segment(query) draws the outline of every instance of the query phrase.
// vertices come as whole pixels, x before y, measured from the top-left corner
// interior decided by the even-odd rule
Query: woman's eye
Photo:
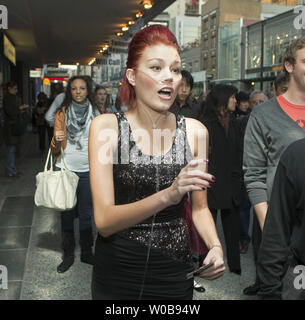
[[[176,68],[172,70],[174,71],[172,72],[179,74],[181,73],[181,69],[180,68]]]
[[[159,66],[152,66],[151,69],[155,71],[157,71],[161,70],[161,67]]]

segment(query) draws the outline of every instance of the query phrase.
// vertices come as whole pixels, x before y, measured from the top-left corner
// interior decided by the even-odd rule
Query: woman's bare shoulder
[[[118,127],[117,120],[116,116],[113,114],[102,114],[100,115],[99,115],[92,120],[91,127],[97,129],[103,128],[104,129],[112,129],[117,130]]]
[[[208,130],[207,129],[203,123],[193,118],[185,118],[186,120],[186,130],[188,134],[191,131],[198,130],[204,134],[208,134]]]

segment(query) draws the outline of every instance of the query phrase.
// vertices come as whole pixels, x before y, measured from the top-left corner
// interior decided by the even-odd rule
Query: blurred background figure
[[[239,208],[240,216],[240,253],[243,254],[247,253],[249,244],[251,239],[249,235],[250,214],[251,204],[249,199],[243,182],[242,184],[242,198],[241,203]],[[240,131],[241,137],[241,149],[243,146],[243,140],[245,129],[246,124],[251,110],[249,107],[249,94],[241,90],[236,96],[237,104],[236,109],[233,113],[237,120],[238,127]],[[244,128],[240,125],[245,121]],[[242,163],[242,158],[239,162]],[[242,157],[242,151],[241,154]],[[239,169],[242,170],[242,168]]]
[[[283,72],[278,75],[277,76],[272,85],[274,95],[277,96],[278,96],[285,93],[287,91],[288,87],[288,80],[285,73]]]
[[[236,117],[237,118],[241,116],[246,115],[250,113],[249,106],[249,94],[243,91],[240,91],[236,96],[237,103],[236,108],[237,109],[233,112]]]
[[[102,86],[98,86],[95,88],[94,95],[94,102],[97,109],[99,110],[100,114],[107,113],[112,113],[117,112],[117,108],[114,105],[111,95],[107,93],[106,88]]]
[[[101,86],[96,86],[94,93],[94,102],[96,107],[99,111],[102,114],[107,112],[106,110],[108,106],[107,103],[109,103],[109,98],[107,102],[107,97],[108,95],[105,87]]]
[[[253,91],[250,95],[249,103],[249,107],[251,111],[257,106],[263,103],[268,100],[268,98],[263,92],[259,91]]]
[[[197,103],[200,105],[204,100],[205,102],[206,97],[208,93],[206,91],[202,91],[199,96],[197,100]]]
[[[30,106],[23,104],[22,106],[20,96],[17,96],[18,88],[15,82],[11,81],[6,84],[5,88],[5,92],[4,96],[3,101],[4,123],[3,130],[4,141],[6,146],[5,157],[5,175],[10,178],[19,176],[19,174],[16,168],[15,163],[17,149],[20,143],[21,136],[25,132],[26,126],[29,120],[30,116],[25,110]]]
[[[46,94],[42,92],[41,91],[38,95],[38,101],[34,110],[34,117],[38,132],[38,137],[39,149],[42,155],[44,153],[45,149],[46,129],[47,128],[45,118],[45,113],[47,112],[48,108],[48,99]]]
[[[64,87],[62,83],[57,83],[56,85],[55,83],[51,90],[51,96],[48,102],[48,109],[45,115],[45,118],[47,125],[48,140],[50,145],[53,136],[54,124],[54,120],[56,111],[59,109],[64,99],[65,95],[65,91]]]
[[[117,112],[117,110],[114,103],[111,95],[109,94],[107,94],[106,103],[107,107],[106,108],[106,112],[109,113],[113,113]]]
[[[194,81],[192,76],[191,73],[185,70],[181,71],[182,78],[181,85],[180,85],[175,103],[169,110],[169,111],[173,113],[177,116],[178,114],[182,115],[186,117],[198,119],[199,117],[199,110],[200,110],[197,104],[194,100],[191,95],[191,93],[193,86]]]

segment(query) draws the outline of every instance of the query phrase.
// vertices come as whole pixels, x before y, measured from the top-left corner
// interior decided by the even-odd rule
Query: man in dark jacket
[[[186,117],[198,119],[199,117],[199,113],[200,109],[196,101],[192,100],[191,96],[191,92],[193,87],[193,83],[194,83],[191,73],[185,70],[181,70],[182,80],[180,88],[179,86],[177,97],[175,103],[175,105],[169,109],[169,110],[177,116],[178,114],[182,115]]]
[[[257,265],[260,282],[260,289],[257,295],[263,299],[282,299],[282,280],[286,272],[288,260],[291,251],[293,254],[294,265],[305,265],[305,165],[305,139],[301,139],[291,144],[282,155],[279,162],[275,176],[267,213],[265,221],[261,248],[259,252]],[[305,292],[298,287],[294,286],[298,294],[295,298],[305,300]],[[290,240],[294,232],[294,240]],[[301,287],[305,287],[305,281]],[[293,287],[291,282],[290,287]]]

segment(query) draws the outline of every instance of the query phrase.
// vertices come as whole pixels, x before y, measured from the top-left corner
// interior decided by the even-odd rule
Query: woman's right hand
[[[196,191],[202,191],[212,186],[211,183],[215,182],[215,177],[212,175],[204,172],[206,165],[208,161],[204,159],[191,160],[183,169],[182,169],[177,177],[174,181],[172,185],[167,189],[167,197],[170,205],[173,205],[179,203],[183,197],[187,192]]]
[[[55,141],[58,142],[62,142],[66,137],[65,133],[63,132],[65,131],[56,131],[54,134]]]

